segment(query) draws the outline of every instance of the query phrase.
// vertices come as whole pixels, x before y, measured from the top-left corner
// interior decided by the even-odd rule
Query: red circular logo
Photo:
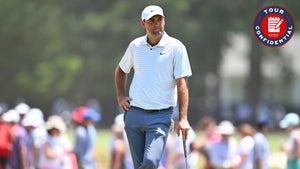
[[[285,19],[280,15],[278,14],[270,14],[262,20],[262,24],[261,25],[262,31],[265,35],[267,37],[271,39],[278,39],[278,38],[283,36],[286,31],[287,28]]]

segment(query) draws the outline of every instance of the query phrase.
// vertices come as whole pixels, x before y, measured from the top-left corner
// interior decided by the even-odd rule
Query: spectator
[[[63,120],[58,116],[54,115],[49,117],[47,123],[46,121],[47,136],[46,140],[42,147],[40,152],[39,167],[41,169],[75,169],[76,167],[77,166],[72,166],[72,164],[70,156],[69,157],[71,150],[70,146],[70,141],[64,137],[62,137],[62,133],[66,131],[66,126]]]
[[[254,146],[255,144],[254,139],[253,137],[255,132],[253,128],[250,124],[246,123],[244,123],[240,125],[239,129],[240,139],[241,137],[240,142],[238,150],[238,152],[240,160],[238,161],[237,162],[238,169],[253,169],[254,167]]]
[[[33,129],[39,125],[37,120],[26,115],[25,114],[24,118],[21,123],[24,128],[20,128],[15,136],[15,139],[13,143],[13,147],[9,162],[11,168],[14,169],[29,169],[34,168],[35,161],[34,152],[34,148],[33,139],[31,133]]]
[[[11,120],[6,119],[6,121],[3,120],[3,114],[2,107],[0,107],[0,143],[0,169],[2,169],[6,168],[9,156],[10,156],[10,152],[12,148],[12,134],[10,128],[11,130],[11,124],[9,124]],[[8,115],[7,113],[6,116]]]
[[[295,113],[289,113],[284,116],[284,117],[280,122],[279,126],[284,129],[285,129],[286,132],[289,133],[289,137],[287,141],[281,145],[280,149],[287,154],[287,169],[296,169],[300,168],[300,148],[299,150],[300,144],[300,131],[298,127],[299,123],[299,116]]]
[[[126,144],[123,137],[124,127],[120,125],[114,124],[111,129],[113,136],[113,138],[111,148],[111,156],[110,165],[110,169],[125,169],[125,165],[124,160],[125,162],[125,157],[127,149]]]
[[[28,115],[26,115],[31,117],[29,118],[34,118],[38,124],[38,126],[37,127],[33,129],[32,134],[34,146],[34,150],[36,161],[35,166],[38,166],[39,157],[40,157],[39,153],[42,146],[46,140],[47,136],[47,132],[45,127],[45,123],[43,115],[43,112],[38,108],[32,108],[27,111]]]
[[[134,169],[133,161],[131,155],[128,142],[127,137],[125,130],[123,130],[123,138],[125,142],[126,146],[126,153],[124,159],[124,166],[125,164],[124,168],[127,169]],[[121,113],[117,115],[114,120],[114,125],[122,126],[124,129],[124,113]],[[112,143],[113,141],[115,139],[112,139]]]
[[[30,110],[30,106],[23,102],[19,103],[15,106],[15,108],[14,109],[19,113],[20,117],[20,123],[24,118],[26,113]]]
[[[268,120],[265,120],[258,122],[258,132],[254,135],[255,145],[254,158],[255,156],[255,168],[258,169],[269,169],[269,167],[268,162],[270,153],[268,140],[266,135],[269,129],[270,122]]]
[[[217,143],[213,144],[210,150],[210,160],[212,168],[217,169],[229,169],[233,168],[237,165],[239,160],[238,156],[237,147],[238,149],[237,143],[235,139],[231,137],[235,132],[235,129],[233,125],[230,121],[222,121],[217,128],[222,137],[221,141]]]
[[[94,123],[100,121],[101,116],[100,115],[100,114],[92,109],[86,108],[87,109],[83,108],[82,109],[79,113],[79,111],[73,113],[78,113],[78,115],[82,115],[82,119],[83,119],[82,123],[76,128],[76,132],[74,152],[75,152],[77,158],[78,164],[79,169],[95,169],[96,167],[95,155],[96,143],[96,137],[97,133],[95,128]],[[74,116],[73,114],[73,118],[74,120]]]
[[[204,158],[204,169],[209,169],[211,168],[210,164],[209,153],[211,146],[212,145],[219,142],[221,139],[222,138],[220,134],[216,129],[216,121],[211,117],[207,116],[203,118],[202,118],[199,123],[200,127],[200,133],[203,133],[203,140],[192,143],[192,149],[195,150],[196,150],[202,154]]]

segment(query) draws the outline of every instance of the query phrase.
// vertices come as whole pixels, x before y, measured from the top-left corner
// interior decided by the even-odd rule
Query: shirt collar
[[[164,47],[169,41],[168,40],[169,36],[165,31],[161,39],[158,44],[153,47]],[[149,45],[147,41],[147,33],[144,37],[143,44],[145,45]]]

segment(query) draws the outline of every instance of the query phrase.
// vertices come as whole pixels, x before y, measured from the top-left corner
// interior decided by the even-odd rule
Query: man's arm
[[[255,161],[255,165],[257,169],[263,169],[262,164],[262,160],[260,159],[256,159]]]
[[[190,125],[189,125],[187,113],[188,109],[189,97],[189,93],[187,83],[187,77],[181,77],[183,78],[176,79],[177,88],[179,112],[179,118],[178,125],[176,128],[177,135],[180,135],[180,130],[181,132],[183,141],[184,140],[188,139],[187,138],[189,128],[190,130]]]
[[[295,152],[293,154],[295,158],[299,158],[300,156],[300,149],[299,151],[300,143],[300,131],[297,131],[297,134],[296,134],[294,143],[296,148],[295,149],[297,150],[292,150]]]
[[[124,111],[128,111],[130,107],[130,102],[132,99],[128,97],[125,96],[125,91],[127,80],[127,75],[118,65],[115,70],[115,83],[117,99],[119,105]]]

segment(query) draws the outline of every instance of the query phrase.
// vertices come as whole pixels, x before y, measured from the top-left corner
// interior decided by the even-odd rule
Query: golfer
[[[178,40],[169,36],[164,30],[165,22],[165,17],[161,7],[154,5],[150,5],[143,10],[141,16],[141,25],[146,31],[146,35],[135,39],[130,43],[124,55],[115,70],[115,81],[118,105],[125,111],[124,117],[125,129],[129,143],[135,169],[155,169],[157,168],[165,146],[170,126],[172,122],[171,117],[174,108],[178,101],[179,110],[179,119],[178,123],[175,127],[178,135],[182,134],[182,138],[186,140],[188,131],[190,128],[187,115],[188,105],[188,94],[187,79],[192,73],[186,49],[184,45]],[[129,91],[129,96],[125,93],[127,77],[133,67],[134,74]]]

